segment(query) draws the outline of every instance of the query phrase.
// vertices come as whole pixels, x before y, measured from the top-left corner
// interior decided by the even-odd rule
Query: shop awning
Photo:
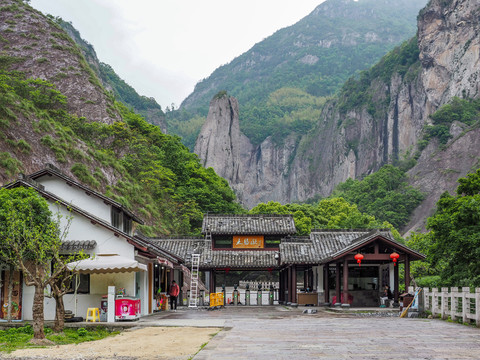
[[[147,266],[138,262],[139,261],[115,254],[98,254],[91,258],[69,263],[67,266],[71,271],[87,274],[114,273],[147,271]]]

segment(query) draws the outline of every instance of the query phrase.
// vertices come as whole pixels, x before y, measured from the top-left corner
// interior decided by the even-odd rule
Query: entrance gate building
[[[397,304],[399,299],[399,263],[403,264],[405,284],[406,289],[410,284],[410,263],[415,260],[424,259],[423,255],[396,241],[388,229],[330,230],[313,230],[309,237],[295,237],[296,230],[293,215],[213,215],[209,214],[204,216],[202,231],[204,238],[185,238],[151,239],[164,250],[184,260],[185,264],[190,268],[193,254],[198,254],[200,259],[199,268],[205,275],[205,284],[208,292],[214,293],[219,283],[217,276],[232,271],[252,271],[265,270],[279,272],[279,303],[292,303],[317,305],[368,306],[378,306],[380,293],[386,284],[394,291],[394,303]],[[359,265],[355,257],[358,253],[364,256]]]

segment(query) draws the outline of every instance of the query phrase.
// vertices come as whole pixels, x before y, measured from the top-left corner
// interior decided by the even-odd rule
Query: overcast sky
[[[100,60],[112,66],[119,76],[132,86],[142,95],[154,97],[163,108],[174,102],[177,106],[192,92],[196,83],[202,79],[207,77],[219,66],[227,63],[248,50],[256,43],[271,35],[278,29],[292,25],[307,15],[324,0],[243,0],[239,1],[219,0],[31,0],[31,5],[44,13],[62,17],[66,21],[71,21],[84,39],[93,45]]]

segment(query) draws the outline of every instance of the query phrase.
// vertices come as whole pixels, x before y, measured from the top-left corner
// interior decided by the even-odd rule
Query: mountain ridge
[[[480,25],[475,15],[479,12],[478,4],[472,4],[465,0],[454,0],[447,2],[440,0],[431,0],[426,8],[420,12],[418,23],[418,37],[408,41],[387,55],[374,67],[347,81],[337,97],[327,102],[315,127],[298,141],[278,146],[269,137],[257,146],[246,147],[246,151],[229,157],[244,157],[248,159],[242,182],[235,183],[232,179],[226,178],[247,207],[272,200],[282,202],[304,201],[315,196],[328,197],[337,184],[349,178],[360,178],[378,170],[383,164],[404,161],[416,164],[409,172],[411,183],[428,195],[404,232],[423,228],[425,219],[431,212],[442,191],[454,191],[457,185],[455,181],[479,164],[480,152],[476,139],[480,137],[476,125],[470,126],[464,125],[452,124],[450,131],[454,135],[444,147],[434,138],[423,150],[419,145],[425,135],[425,126],[432,124],[431,115],[455,96],[467,96],[475,98],[479,96],[479,84],[473,80],[480,76],[479,55],[480,43],[477,35]],[[221,161],[224,156],[219,150],[216,154],[202,152],[198,154],[205,165],[221,163],[223,167],[219,172],[228,174],[232,164]],[[202,130],[198,142],[207,142],[209,137]],[[227,124],[232,120],[227,116],[223,123]],[[266,173],[274,176],[264,177]]]
[[[53,18],[47,17],[22,0],[3,0],[0,9],[0,101],[0,185],[14,180],[19,173],[33,173],[44,168],[47,163],[52,164],[68,176],[118,202],[141,217],[146,223],[140,228],[146,235],[179,233],[198,234],[204,212],[238,212],[242,211],[226,181],[215,174],[214,170],[201,167],[197,156],[189,152],[177,137],[164,134],[159,127],[147,123],[144,118],[117,100],[112,92],[104,88],[96,73],[88,64],[80,48]]]

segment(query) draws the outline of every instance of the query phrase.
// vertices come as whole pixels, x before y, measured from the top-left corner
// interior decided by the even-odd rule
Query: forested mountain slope
[[[198,158],[184,147],[177,138],[163,134],[157,126],[152,125],[117,101],[113,93],[105,89],[76,44],[58,24],[20,0],[2,0],[0,8],[0,185],[13,180],[19,172],[30,173],[39,170],[49,162],[84,184],[113,198],[144,219],[147,225],[142,229],[149,234],[192,233],[198,231],[204,212],[233,212],[242,211],[226,181],[216,175],[212,169],[205,169],[199,163]]]
[[[418,17],[418,35],[388,54],[375,66],[346,82],[338,95],[326,104],[314,128],[300,139],[292,135],[278,145],[270,136],[258,145],[237,136],[219,138],[218,134],[229,134],[222,129],[229,126],[236,133],[238,116],[234,99],[226,97],[212,101],[208,119],[198,138],[196,150],[206,167],[213,164],[216,171],[227,179],[245,205],[251,207],[258,203],[273,200],[284,202],[304,201],[315,196],[328,196],[338,184],[349,178],[360,178],[377,170],[387,162],[410,167],[410,182],[427,195],[406,230],[421,228],[423,219],[430,214],[435,203],[443,191],[455,189],[457,179],[479,166],[480,153],[478,116],[460,116],[464,108],[471,108],[470,98],[479,98],[480,53],[479,22],[480,3],[463,0],[432,0]],[[436,120],[430,116],[443,106],[453,100],[455,96],[465,99],[445,113],[448,120]],[[229,145],[222,148],[221,143]]]
[[[350,76],[373,65],[378,59],[394,47],[415,34],[416,26],[415,20],[419,10],[425,5],[426,0],[328,0],[321,4],[310,14],[292,26],[279,30],[227,64],[218,68],[208,77],[197,84],[193,93],[184,100],[179,111],[167,114],[169,131],[185,137],[185,143],[190,146],[191,132],[198,128],[199,120],[192,121],[189,128],[185,123],[196,115],[206,116],[209,102],[218,91],[225,90],[239,101],[240,108],[240,129],[256,146],[271,134],[283,138],[288,134],[276,132],[279,126],[288,127],[287,132],[306,132],[313,124],[313,118],[324,103],[320,100],[335,93]],[[305,100],[309,102],[308,108],[312,115],[305,113],[289,115],[295,123],[292,127],[283,117],[295,110],[306,110]],[[286,90],[277,94],[280,89]]]
[[[71,23],[67,22],[60,18],[50,18],[63,28],[76,43],[82,52],[88,64],[100,79],[103,86],[107,89],[113,91],[115,98],[127,106],[132,108],[135,112],[144,116],[149,123],[159,126],[166,133],[165,115],[161,107],[154,98],[149,98],[138,94],[134,88],[129,85],[122,79],[118,76],[110,65],[100,62],[92,45],[85,41]]]

